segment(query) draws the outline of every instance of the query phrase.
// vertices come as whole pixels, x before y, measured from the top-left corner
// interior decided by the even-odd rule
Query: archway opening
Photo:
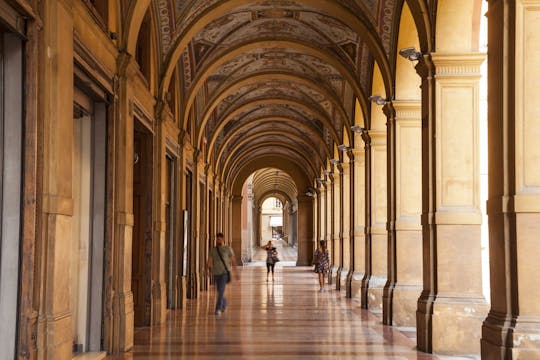
[[[298,210],[297,190],[294,181],[287,173],[275,168],[265,168],[255,172],[246,180],[243,190],[242,213],[242,263],[252,266],[264,266],[267,261],[267,254],[264,248],[270,241],[277,250],[280,261],[278,266],[295,266],[298,258],[298,241],[297,237],[298,217],[297,208]]]

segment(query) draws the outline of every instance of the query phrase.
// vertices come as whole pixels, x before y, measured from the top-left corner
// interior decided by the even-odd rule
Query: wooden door
[[[152,240],[152,176],[153,172],[152,165],[152,135],[141,126],[137,124],[134,135],[134,151],[135,155],[133,177],[133,202],[134,220],[132,250],[132,287],[134,302],[134,318],[135,326],[149,326],[151,317],[151,262]]]

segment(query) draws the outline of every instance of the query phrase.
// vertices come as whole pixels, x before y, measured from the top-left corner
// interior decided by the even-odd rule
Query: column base
[[[336,289],[337,289],[338,283],[338,274],[339,268],[334,266],[330,271],[330,279],[329,284],[333,284],[336,285]]]
[[[177,278],[177,296],[175,305],[176,309],[185,309],[187,294],[187,277],[183,276]]]
[[[353,298],[361,299],[362,280],[364,276],[364,272],[358,272],[354,271],[349,274],[351,274],[350,279],[350,293],[351,291],[350,297]]]
[[[488,310],[488,306],[483,297],[472,298],[444,297],[437,296],[432,304],[432,315],[429,314],[429,303],[419,299],[419,309],[417,313],[417,334],[418,350],[426,352],[431,352],[436,354],[451,355],[467,355],[480,353],[481,324],[486,315]],[[420,309],[422,301],[422,309]]]
[[[367,290],[367,309],[373,312],[382,312],[383,306],[383,301],[384,289],[387,279],[383,278],[372,275],[369,282],[369,287]]]
[[[198,292],[199,275],[195,273],[193,274],[189,274],[187,278],[187,288],[186,295],[187,299],[197,299],[199,290]]]
[[[352,283],[353,271],[351,270],[350,269],[347,273],[345,281],[346,293],[346,298],[352,298]]]
[[[422,291],[422,285],[413,285],[397,284],[393,290],[392,313],[392,324],[396,326],[416,327],[416,313],[418,301]]]
[[[38,323],[38,354],[40,359],[69,359],[72,355],[72,330],[71,332],[72,323],[71,312],[48,320],[44,318]]]
[[[151,325],[159,325],[165,322],[166,316],[166,309],[167,299],[165,298],[167,293],[166,288],[166,283],[154,283],[152,287],[152,312]]]
[[[393,296],[395,287],[395,283],[392,283],[389,279],[385,285],[383,292],[383,324],[390,326],[393,324]]]
[[[482,359],[536,359],[540,358],[540,318],[536,317],[523,317],[513,318],[491,311],[483,324],[482,329],[481,351]]]
[[[364,275],[363,279],[362,277],[360,293],[361,301],[361,308],[366,309],[368,309],[368,292],[370,284],[371,275],[365,274]]]
[[[113,345],[112,353],[126,352],[132,349],[134,344],[134,310],[133,293],[129,291],[123,294],[119,294],[113,298],[113,328],[114,328],[112,341]]]

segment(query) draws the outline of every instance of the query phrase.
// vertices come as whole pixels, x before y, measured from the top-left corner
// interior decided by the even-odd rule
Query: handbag
[[[216,249],[221,260],[227,272],[227,283],[230,283],[231,281],[231,274],[224,261],[220,251],[218,247],[216,247]]]
[[[272,261],[274,264],[280,261],[279,257],[278,259],[277,251],[274,251],[271,257],[272,259]]]

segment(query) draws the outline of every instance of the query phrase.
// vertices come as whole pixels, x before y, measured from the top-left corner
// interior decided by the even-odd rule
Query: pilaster
[[[350,286],[348,286],[347,278],[349,277],[350,263],[351,265],[350,252],[351,247],[350,240],[350,189],[350,171],[351,167],[347,156],[344,155],[342,165],[341,163],[342,173],[342,182],[341,193],[342,211],[341,215],[342,219],[341,221],[342,225],[341,246],[341,268],[340,287],[350,294]]]
[[[242,211],[242,203],[243,199],[241,195],[236,195],[231,197],[231,204],[230,208],[232,217],[231,218],[232,222],[231,223],[231,237],[232,247],[236,257],[237,263],[236,265],[242,265],[242,261],[241,257],[242,251],[242,239],[241,237],[242,219],[241,215]]]
[[[326,222],[327,226],[326,233],[327,246],[330,251],[330,258],[331,266],[330,270],[328,274],[328,283],[330,286],[333,282],[333,265],[335,261],[334,259],[335,255],[334,250],[334,191],[334,185],[333,176],[330,174],[328,174],[326,183],[327,195]]]
[[[365,162],[364,167],[364,175],[365,189],[364,196],[365,200],[364,209],[364,242],[365,248],[364,275],[361,282],[361,307],[364,309],[368,309],[368,292],[370,285],[370,281],[372,273],[372,141],[369,132],[366,130],[362,132],[362,138],[364,142],[364,158]]]
[[[366,252],[365,233],[365,206],[366,202],[365,195],[365,149],[358,147],[352,150],[352,155],[354,160],[352,163],[352,173],[354,177],[353,184],[354,189],[351,193],[351,205],[352,211],[351,220],[353,224],[351,228],[353,246],[352,247],[351,255],[354,259],[351,268],[352,275],[351,280],[351,298],[361,298],[362,278],[363,280],[366,270],[366,262],[365,256]],[[356,134],[355,144],[362,144],[363,142],[360,134]]]
[[[336,290],[341,290],[341,279],[342,261],[343,255],[342,251],[343,235],[343,196],[342,192],[343,184],[343,170],[340,164],[339,166],[334,166],[333,179],[334,177],[334,191],[333,195],[334,197],[333,220],[334,225],[333,238],[333,254],[332,275]]]
[[[387,250],[388,246],[387,217],[387,158],[386,131],[370,131],[372,159],[371,164],[371,177],[372,185],[370,190],[372,198],[371,205],[372,216],[371,221],[371,275],[369,283],[367,304],[369,309],[373,311],[382,311],[383,303],[383,295],[384,289],[387,279],[387,261],[388,255]]]
[[[313,223],[313,198],[303,195],[299,195],[297,199],[298,201],[298,208],[297,212],[298,220],[298,253],[297,266],[307,266],[310,264],[312,257],[312,252],[307,250],[313,248],[313,232],[314,228]]]
[[[422,257],[421,200],[422,196],[421,171],[421,101],[394,101],[393,103],[396,113],[396,213],[395,230],[396,246],[395,250],[396,262],[396,277],[393,294],[392,319],[392,324],[400,326],[416,326],[415,313],[418,299],[422,290]]]
[[[71,265],[70,258],[73,206],[72,194],[73,100],[73,15],[70,1],[46,1],[43,5],[42,61],[41,94],[44,107],[42,131],[43,137],[42,149],[38,162],[42,163],[43,180],[39,195],[41,202],[40,217],[41,233],[36,237],[41,238],[37,243],[42,243],[38,250],[42,259],[41,288],[40,294],[41,298],[38,319],[38,359],[63,359],[71,357],[72,347],[72,313],[70,307],[70,279]]]
[[[487,206],[489,225],[490,270],[491,274],[491,308],[482,328],[481,353],[483,359],[540,359],[540,289],[537,282],[540,271],[538,236],[540,232],[540,146],[538,140],[540,129],[538,102],[538,85],[540,74],[537,56],[530,56],[540,51],[540,0],[495,0],[489,2],[489,25],[488,37],[490,45],[488,63],[489,98],[488,111],[489,196]]]
[[[480,66],[485,58],[484,54],[471,53],[461,54],[434,54],[425,57],[419,66],[427,69],[427,76],[423,76],[423,98],[427,99],[423,109],[423,118],[428,123],[423,126],[422,138],[423,168],[423,213],[422,218],[423,232],[424,288],[418,304],[417,320],[418,326],[418,347],[423,351],[447,354],[470,354],[479,352],[480,323],[487,309],[482,293],[480,227],[482,221],[479,201],[479,90]]]
[[[393,295],[397,279],[396,262],[396,113],[395,108],[392,102],[388,102],[383,106],[383,111],[387,119],[386,125],[387,127],[386,133],[387,137],[387,167],[386,171],[387,175],[387,224],[386,228],[387,232],[387,280],[383,292],[383,324],[388,325],[392,325],[393,311]]]

